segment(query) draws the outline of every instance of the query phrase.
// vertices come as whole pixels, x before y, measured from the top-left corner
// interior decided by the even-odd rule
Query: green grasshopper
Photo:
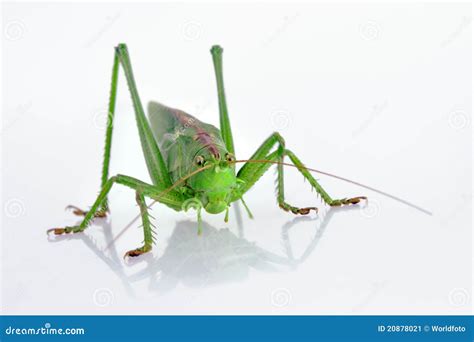
[[[328,206],[338,206],[355,204],[367,198],[363,196],[333,200],[308,171],[317,171],[305,167],[295,154],[286,148],[284,138],[276,132],[266,139],[249,160],[236,160],[232,133],[228,113],[224,88],[222,60],[223,49],[215,44],[211,49],[217,85],[219,108],[220,130],[214,126],[200,121],[196,118],[180,110],[174,109],[155,102],[150,102],[148,106],[148,120],[145,115],[135,82],[128,50],[126,44],[119,44],[115,49],[108,113],[100,193],[88,212],[72,206],[76,215],[85,216],[79,226],[48,229],[56,235],[83,232],[95,217],[105,217],[109,211],[107,196],[114,184],[120,184],[135,190],[143,226],[144,238],[143,246],[126,252],[125,257],[135,257],[150,251],[155,240],[155,231],[149,215],[145,197],[153,199],[177,211],[192,209],[197,211],[198,233],[202,232],[201,208],[212,215],[224,212],[227,223],[229,206],[233,202],[241,200],[250,217],[252,216],[242,197],[273,164],[277,164],[277,199],[280,208],[294,214],[306,215],[312,211],[318,212],[316,207],[295,207],[285,202],[284,189],[284,165],[295,166]],[[113,125],[118,81],[119,65],[123,68],[132,100],[142,148],[152,185],[132,177],[118,174],[109,178],[109,170]],[[235,163],[246,162],[236,173]],[[287,155],[293,164],[283,162]]]

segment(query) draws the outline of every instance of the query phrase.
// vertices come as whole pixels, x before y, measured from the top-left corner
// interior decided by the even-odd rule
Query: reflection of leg
[[[309,222],[317,220],[319,218],[313,217],[303,216],[305,217],[296,217],[291,220],[282,226],[282,238],[283,246],[286,252],[288,258],[292,264],[296,263],[289,235],[289,232],[294,225],[298,223],[307,222]]]
[[[243,237],[244,239],[244,231],[243,226],[242,215],[241,211],[240,204],[239,202],[235,202],[232,204],[234,209],[235,213],[236,222],[238,230],[238,237],[242,239]]]
[[[346,207],[340,207],[330,208],[316,218],[302,217],[297,217],[283,225],[282,229],[282,233],[283,243],[287,255],[289,260],[294,264],[299,264],[304,262],[311,254],[315,249],[318,243],[322,237],[334,213],[338,212],[342,212],[358,210],[360,209],[356,206],[348,206]],[[295,258],[294,255],[289,236],[289,232],[294,225],[301,222],[315,221],[316,220],[321,221],[314,237],[299,258]]]

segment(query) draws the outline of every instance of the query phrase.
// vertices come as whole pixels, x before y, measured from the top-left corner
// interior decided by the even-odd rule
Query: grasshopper
[[[305,167],[294,153],[286,148],[284,138],[277,132],[271,134],[260,146],[248,160],[236,160],[235,151],[224,88],[222,55],[223,49],[216,44],[211,49],[218,94],[220,129],[210,124],[205,123],[182,111],[154,102],[148,103],[148,119],[145,114],[133,75],[129,53],[126,44],[119,44],[115,49],[108,113],[100,193],[88,212],[71,206],[76,215],[85,216],[79,225],[47,230],[57,235],[83,232],[95,217],[105,217],[109,211],[107,196],[114,184],[120,184],[135,190],[143,228],[144,238],[143,245],[125,253],[124,257],[135,257],[150,251],[155,240],[155,228],[152,223],[145,197],[161,203],[177,211],[192,209],[197,210],[198,234],[202,227],[201,209],[211,214],[225,213],[225,219],[227,223],[230,204],[236,201],[241,201],[251,218],[252,216],[242,197],[274,163],[277,168],[277,200],[280,208],[297,215],[308,215],[311,211],[318,212],[316,207],[296,207],[286,202],[284,187],[284,166],[295,166],[326,204],[330,206],[352,205],[366,199],[366,196],[338,199],[333,199],[321,186],[309,171],[317,171]],[[129,176],[118,174],[109,178],[109,169],[119,70],[122,66],[132,99],[141,145],[152,184],[147,183]],[[236,163],[246,163],[236,172]],[[291,164],[283,162],[286,156],[290,158]]]

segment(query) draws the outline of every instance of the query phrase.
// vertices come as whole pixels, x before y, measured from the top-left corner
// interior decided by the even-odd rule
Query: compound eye
[[[235,161],[235,157],[230,153],[227,153],[225,156],[226,160],[229,162],[233,162]]]
[[[196,156],[195,159],[195,164],[199,166],[203,166],[205,162],[205,161],[204,157],[199,155],[200,156]]]

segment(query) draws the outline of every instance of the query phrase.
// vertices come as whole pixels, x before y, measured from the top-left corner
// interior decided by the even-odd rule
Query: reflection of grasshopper
[[[237,161],[234,156],[234,144],[227,110],[222,71],[222,47],[216,46],[211,48],[217,83],[220,117],[220,129],[201,121],[182,111],[173,109],[151,101],[147,120],[139,96],[132,71],[131,63],[126,45],[120,44],[115,51],[109,106],[109,112],[102,177],[101,192],[88,212],[75,208],[75,213],[86,216],[78,226],[49,229],[57,235],[82,232],[87,228],[94,217],[104,217],[108,211],[107,195],[116,182],[136,190],[136,200],[140,209],[144,233],[144,246],[128,251],[125,256],[137,256],[151,250],[154,239],[154,233],[145,199],[147,197],[164,204],[177,211],[186,210],[192,207],[197,210],[198,224],[198,232],[201,232],[201,207],[210,214],[226,213],[225,219],[227,222],[230,203],[240,200],[244,203],[243,196],[274,163],[278,168],[277,197],[279,205],[283,210],[303,215],[318,209],[314,207],[298,208],[285,202],[284,188],[283,165],[295,166],[326,203],[331,206],[338,206],[358,203],[363,197],[332,199],[310,173],[292,151],[286,149],[284,139],[277,133],[273,133],[255,152],[250,159]],[[117,175],[109,178],[109,167],[115,106],[117,89],[119,65],[123,68],[132,98],[142,149],[153,185],[129,176]],[[235,166],[236,162],[246,162],[236,174]],[[287,164],[282,161],[287,155],[293,164]]]
[[[179,221],[174,229],[164,253],[158,258],[149,257],[144,259],[147,264],[146,268],[130,276],[126,275],[122,264],[112,243],[108,255],[101,249],[86,235],[74,235],[73,237],[84,241],[89,248],[119,276],[129,294],[133,294],[132,282],[149,279],[150,283],[150,288],[162,292],[170,291],[180,283],[192,287],[204,287],[208,285],[240,281],[246,278],[250,269],[256,269],[262,271],[278,271],[282,268],[295,268],[306,260],[316,248],[335,212],[357,210],[357,207],[330,208],[324,215],[317,218],[303,217],[297,217],[282,226],[281,234],[286,256],[282,256],[259,247],[243,237],[243,228],[241,222],[240,212],[237,205],[236,217],[239,231],[237,235],[226,229],[217,229],[211,226],[204,221],[202,235],[198,237],[192,228],[195,223],[191,221]],[[299,257],[295,257],[291,243],[289,234],[292,228],[303,221],[315,221],[317,228],[314,236],[304,251]],[[112,240],[111,228],[109,224],[104,224],[105,243],[109,245]]]

